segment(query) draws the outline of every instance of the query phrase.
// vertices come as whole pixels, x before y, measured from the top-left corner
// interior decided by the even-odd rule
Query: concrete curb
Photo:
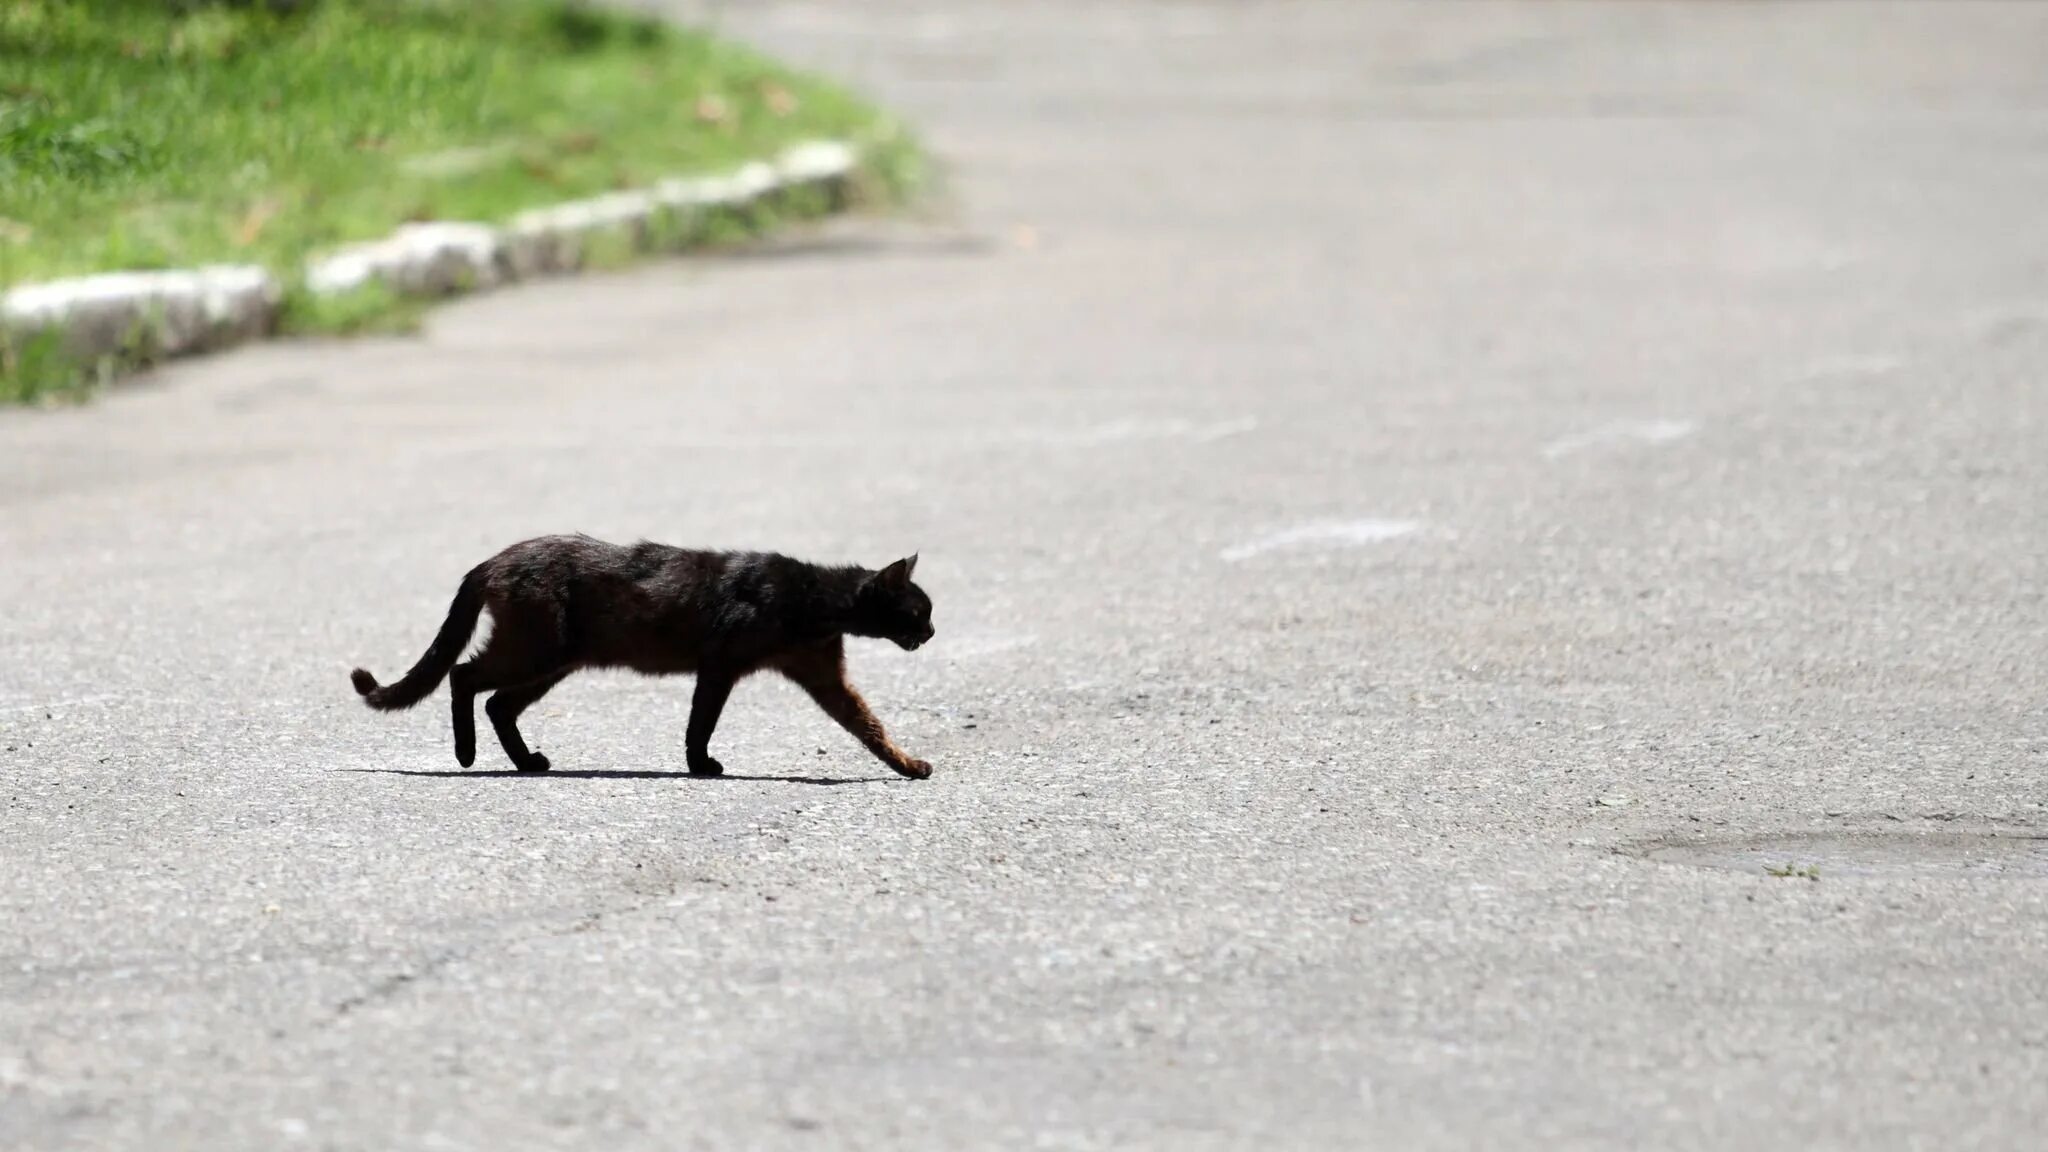
[[[750,208],[772,197],[800,189],[820,189],[842,195],[859,164],[859,150],[844,141],[816,141],[791,147],[770,162],[753,162],[723,176],[662,182],[651,189],[615,193],[523,213],[502,227],[465,221],[405,225],[383,240],[351,246],[308,261],[302,273],[303,286],[315,295],[335,295],[378,284],[408,296],[448,296],[540,277],[570,273],[582,268],[593,239],[618,236],[639,253],[654,250],[663,221],[682,223],[703,213]],[[275,330],[286,284],[261,265],[219,265],[190,270],[112,273],[19,286],[0,296],[0,330],[13,339],[57,332],[65,355],[81,364],[102,365],[128,358],[161,358],[211,351],[266,336]]]

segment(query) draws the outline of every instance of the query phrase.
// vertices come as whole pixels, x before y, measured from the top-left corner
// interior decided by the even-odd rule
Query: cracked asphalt
[[[999,1148],[2033,1149],[2048,1118],[2048,867],[2027,838],[2048,836],[2048,474],[2048,6],[2015,4],[886,3],[664,4],[872,90],[923,128],[951,174],[946,207],[917,221],[849,222],[745,256],[692,260],[474,299],[437,312],[421,339],[265,346],[170,368],[79,410],[0,413],[0,1146],[10,1149]],[[744,685],[714,742],[728,778],[683,775],[687,682],[579,676],[525,724],[558,769],[542,779],[453,764],[443,698],[396,718],[360,707],[347,668],[396,673],[424,648],[462,571],[513,539],[569,530],[875,563],[918,550],[939,638],[917,654],[857,645],[854,678],[932,781],[898,781],[784,685]]]

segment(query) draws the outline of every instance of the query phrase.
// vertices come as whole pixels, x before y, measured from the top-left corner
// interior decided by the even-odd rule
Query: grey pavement
[[[86,409],[0,415],[0,1146],[10,1149],[1017,1148],[2033,1149],[2048,1113],[2048,249],[2048,4],[830,4],[722,4],[723,27],[879,93],[921,126],[950,165],[950,207],[913,222],[846,224],[764,251],[513,291],[442,310],[421,339],[268,346],[165,370]],[[529,715],[552,776],[456,770],[442,700],[393,718],[360,707],[346,669],[397,673],[421,651],[466,567],[521,536],[572,530],[871,563],[919,549],[940,637],[918,654],[859,644],[854,676],[932,781],[898,781],[782,684],[744,685],[714,744],[731,779],[682,776],[688,682],[582,676]]]

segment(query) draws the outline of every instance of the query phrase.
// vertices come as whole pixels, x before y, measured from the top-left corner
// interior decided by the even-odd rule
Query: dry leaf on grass
[[[800,107],[797,97],[784,86],[770,82],[763,85],[761,92],[762,98],[768,110],[777,117],[785,117],[794,113]]]
[[[282,208],[282,202],[272,196],[258,201],[250,208],[236,228],[233,237],[235,244],[240,247],[247,247],[255,242],[269,223]]]

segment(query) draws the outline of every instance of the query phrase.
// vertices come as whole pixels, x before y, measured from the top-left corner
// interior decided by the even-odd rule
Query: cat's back
[[[579,534],[535,536],[505,547],[486,563],[495,585],[502,586],[535,582],[556,582],[577,574],[622,573],[633,563],[633,549]]]
[[[671,606],[776,602],[809,592],[820,571],[816,566],[779,553],[762,551],[691,549],[644,540],[629,544],[617,544],[577,534],[535,537],[507,547],[489,562],[492,587],[506,592],[549,593],[571,599],[638,594]]]
[[[810,598],[828,577],[829,569],[781,553],[760,551],[733,551],[717,553],[717,580],[725,595],[736,600],[764,605]]]
[[[491,589],[506,593],[533,592],[571,593],[602,588],[670,581],[712,568],[711,555],[643,541],[625,546],[579,534],[536,536],[507,546],[485,563]]]

